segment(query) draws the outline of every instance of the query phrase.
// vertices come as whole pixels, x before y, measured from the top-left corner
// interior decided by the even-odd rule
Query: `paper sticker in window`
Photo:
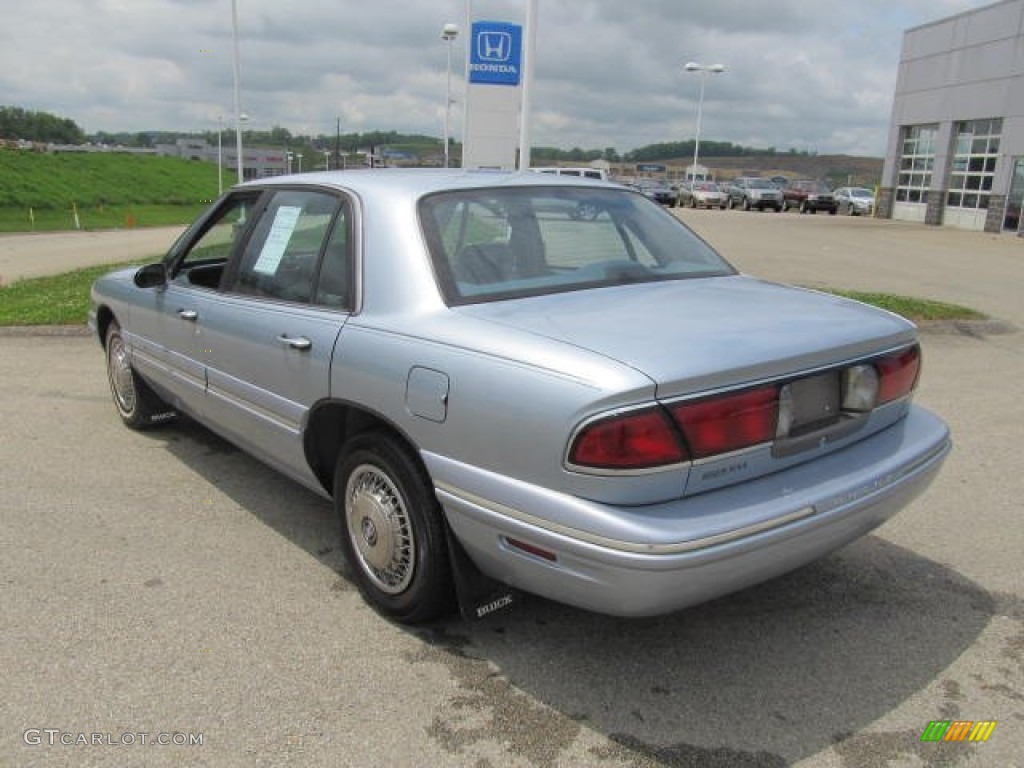
[[[282,206],[277,210],[272,226],[253,269],[256,273],[275,276],[303,208],[296,206]]]

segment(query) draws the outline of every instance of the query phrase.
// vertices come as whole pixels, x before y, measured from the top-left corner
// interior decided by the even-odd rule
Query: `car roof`
[[[247,182],[238,187],[311,186],[330,187],[349,192],[363,198],[376,198],[380,197],[417,199],[430,193],[458,189],[486,188],[500,186],[512,187],[575,186],[605,188],[612,187],[622,189],[620,185],[596,179],[566,175],[557,175],[532,172],[450,169],[360,169],[296,174],[266,178]]]

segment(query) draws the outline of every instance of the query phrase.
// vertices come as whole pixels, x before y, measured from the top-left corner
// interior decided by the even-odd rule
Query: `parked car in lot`
[[[783,189],[783,211],[796,207],[800,213],[809,213],[813,214],[820,210],[826,211],[833,216],[837,210],[837,203],[828,185],[821,181],[808,179],[798,179],[790,182],[788,186]]]
[[[530,171],[558,175],[563,175],[609,181],[607,171],[598,168],[586,167],[535,167],[530,169]]]
[[[641,178],[636,182],[637,188],[647,197],[662,205],[673,207],[677,206],[679,201],[679,193],[677,189],[673,189],[667,182],[661,180]]]
[[[156,427],[183,412],[305,486],[334,501],[345,559],[364,598],[382,614],[407,623],[432,620],[457,604],[479,616],[511,597],[477,603],[468,588],[483,582],[509,586],[610,615],[643,616],[669,612],[767,579],[824,555],[872,530],[926,488],[952,445],[945,422],[912,401],[922,361],[914,325],[896,316],[850,300],[743,276],[673,216],[634,190],[554,175],[384,170],[307,174],[248,182],[231,189],[191,224],[160,262],[107,274],[93,284],[89,325],[103,348],[114,407],[128,428]]]
[[[872,190],[860,187],[841,187],[832,192],[837,206],[837,210],[842,211],[849,215],[861,215],[870,216],[874,214],[875,198]]]
[[[781,191],[769,180],[757,177],[738,177],[731,182],[727,199],[727,208],[740,207],[744,210],[758,209],[762,210],[769,208],[777,212],[782,210],[783,200]]]
[[[679,205],[694,208],[702,207],[709,208],[715,207],[724,209],[726,205],[726,196],[716,182],[698,181],[684,184],[680,189],[679,198]]]

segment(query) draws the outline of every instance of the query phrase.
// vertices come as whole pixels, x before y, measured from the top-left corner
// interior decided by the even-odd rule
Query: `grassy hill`
[[[18,150],[0,150],[0,231],[18,231],[160,225],[185,223],[217,195],[217,170],[214,164],[164,157],[110,153],[47,153]]]
[[[175,158],[114,153],[50,153],[0,148],[0,232],[112,228],[187,224],[217,193],[217,170],[214,164]],[[880,158],[778,154],[769,156],[701,157],[701,162],[711,168],[718,179],[749,175],[827,178],[836,186],[852,183],[867,186],[878,184],[883,166]],[[693,158],[673,158],[662,161],[683,169]]]

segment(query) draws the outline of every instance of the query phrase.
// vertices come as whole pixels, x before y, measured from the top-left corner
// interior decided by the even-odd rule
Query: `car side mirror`
[[[167,273],[165,265],[161,263],[154,263],[142,267],[134,274],[134,282],[137,287],[145,289],[162,287],[166,285],[167,281]]]

